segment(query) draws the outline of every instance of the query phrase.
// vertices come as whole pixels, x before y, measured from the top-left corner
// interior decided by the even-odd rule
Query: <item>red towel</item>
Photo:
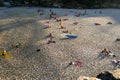
[[[82,67],[83,66],[82,62],[78,61],[74,62],[74,65],[77,66]]]

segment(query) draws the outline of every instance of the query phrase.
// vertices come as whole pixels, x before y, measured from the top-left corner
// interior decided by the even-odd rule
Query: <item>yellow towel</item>
[[[2,55],[4,59],[8,59],[9,57],[8,53],[5,51],[2,53]]]

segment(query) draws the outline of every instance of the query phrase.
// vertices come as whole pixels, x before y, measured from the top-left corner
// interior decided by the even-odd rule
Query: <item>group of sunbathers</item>
[[[107,49],[105,47],[104,50],[103,49],[101,53],[106,56],[116,57],[116,55],[111,51],[107,51]],[[113,63],[117,65],[120,66],[120,60],[116,59],[112,60],[112,64]]]
[[[116,55],[111,51],[107,51],[107,49],[105,47],[104,50],[103,49],[101,53],[106,56],[116,57]]]

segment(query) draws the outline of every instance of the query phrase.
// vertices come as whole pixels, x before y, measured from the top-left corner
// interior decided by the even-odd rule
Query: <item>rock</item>
[[[102,80],[94,77],[91,77],[81,76],[76,80]]]
[[[115,78],[120,80],[120,69],[119,69],[112,71],[112,73]]]
[[[102,80],[120,80],[120,69],[116,69],[118,70],[110,71],[105,71],[97,75],[97,79],[98,78]]]
[[[120,69],[116,69],[118,70],[109,71],[105,71],[101,73],[96,76],[98,78],[92,77],[81,76],[76,80],[120,80]]]
[[[42,50],[38,49],[36,51],[38,52]]]

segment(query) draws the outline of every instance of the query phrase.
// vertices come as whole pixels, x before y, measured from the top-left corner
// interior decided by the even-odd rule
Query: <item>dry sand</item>
[[[45,15],[41,15],[40,17],[38,12],[37,14],[37,8],[0,8],[0,49],[6,49],[11,57],[10,58],[6,60],[1,57],[0,58],[0,79],[7,80],[61,80],[75,80],[80,76],[95,76],[99,73],[106,70],[110,70],[114,68],[110,61],[114,58],[108,57],[107,57],[103,59],[98,59],[98,56],[99,52],[105,48],[109,49],[107,50],[112,50],[118,57],[116,58],[120,58],[119,56],[120,48],[120,42],[115,42],[115,39],[120,37],[120,32],[119,22],[115,21],[115,20],[108,16],[99,16],[99,18],[96,14],[89,17],[88,15],[80,17],[76,17],[72,15],[64,16],[65,13],[60,13],[61,11],[66,12],[64,11],[68,12],[71,10],[63,9],[58,10],[56,9],[52,9],[58,11],[57,13],[57,17],[62,19],[66,18],[70,20],[64,21],[62,21],[62,25],[67,28],[65,29],[58,29],[58,23],[53,20],[54,19],[49,19],[49,9],[44,9],[44,11]],[[78,38],[70,40],[62,40],[61,38],[63,34],[64,33],[61,32],[65,30],[67,30],[71,33],[78,35]],[[65,69],[65,68],[68,64],[71,61],[79,61],[83,62],[83,67],[77,67],[73,65]],[[47,44],[47,43],[49,39],[45,37],[50,33],[52,33],[56,42],[56,43]],[[21,47],[16,49],[10,48],[12,44],[15,44],[19,42],[23,43]],[[51,28],[46,29],[42,29],[48,24],[44,22],[49,21],[51,22]],[[71,24],[76,21],[80,24],[76,25]],[[107,24],[106,23],[110,21],[114,24],[111,25]],[[96,23],[94,22],[102,24],[98,26],[94,25],[94,23]],[[39,48],[42,50],[40,52],[36,52],[37,51],[35,50]],[[95,9],[93,12],[94,13]]]

